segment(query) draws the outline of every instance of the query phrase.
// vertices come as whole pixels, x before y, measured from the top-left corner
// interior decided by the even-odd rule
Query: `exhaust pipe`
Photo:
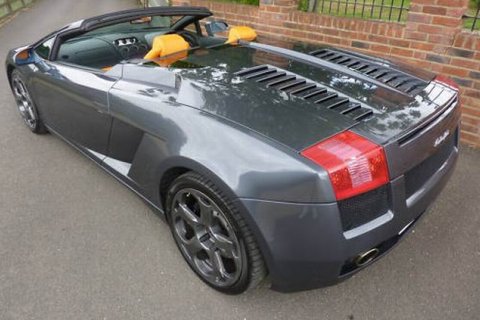
[[[361,267],[366,265],[371,262],[377,257],[379,253],[379,249],[377,248],[373,248],[357,256],[354,260],[354,262],[357,267]]]

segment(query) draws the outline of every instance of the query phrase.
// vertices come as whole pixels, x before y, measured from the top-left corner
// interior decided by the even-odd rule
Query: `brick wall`
[[[263,41],[276,42],[284,44],[283,40],[290,40],[333,45],[346,48],[353,48],[358,51],[405,62],[442,74],[450,76],[460,84],[462,93],[462,106],[463,110],[461,138],[463,142],[476,147],[480,147],[480,35],[463,29],[461,17],[467,8],[468,0],[413,0],[406,23],[385,22],[337,17],[297,11],[297,0],[260,0],[260,7],[204,0],[172,0],[172,5],[185,5],[204,6],[210,8],[218,19],[224,19],[232,25],[249,25],[256,29]]]

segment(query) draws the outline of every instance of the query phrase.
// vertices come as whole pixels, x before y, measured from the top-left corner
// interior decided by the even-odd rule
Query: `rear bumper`
[[[339,210],[336,203],[320,204],[310,204],[290,203],[245,199],[240,199],[241,207],[245,208],[257,237],[269,269],[273,290],[286,292],[310,289],[331,285],[341,281],[362,269],[355,266],[352,262],[358,255],[373,248],[379,248],[380,254],[375,260],[387,253],[409,230],[443,189],[454,169],[458,155],[458,149],[455,147],[445,163],[431,176],[417,192],[406,198],[404,175],[400,176],[389,183],[390,201],[390,208],[387,213],[368,223],[346,232],[343,231]]]

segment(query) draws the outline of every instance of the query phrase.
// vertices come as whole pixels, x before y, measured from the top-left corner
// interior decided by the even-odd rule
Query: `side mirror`
[[[35,62],[35,58],[33,53],[33,49],[30,47],[28,47],[24,49],[15,54],[14,59],[16,65],[24,65],[28,64],[33,63]]]
[[[213,20],[215,21],[210,21],[205,24],[205,29],[209,37],[210,36],[214,37],[216,33],[219,33],[227,31],[229,27],[227,23],[224,21],[217,21]]]

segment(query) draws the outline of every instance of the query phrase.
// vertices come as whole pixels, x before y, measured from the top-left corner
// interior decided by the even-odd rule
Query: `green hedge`
[[[468,10],[467,14],[471,16],[473,16],[477,13],[478,9],[480,6],[480,0],[470,0],[469,10]],[[471,30],[473,26],[474,19],[470,18],[464,20],[464,27]],[[478,20],[475,27],[475,30],[480,30],[480,20]]]

